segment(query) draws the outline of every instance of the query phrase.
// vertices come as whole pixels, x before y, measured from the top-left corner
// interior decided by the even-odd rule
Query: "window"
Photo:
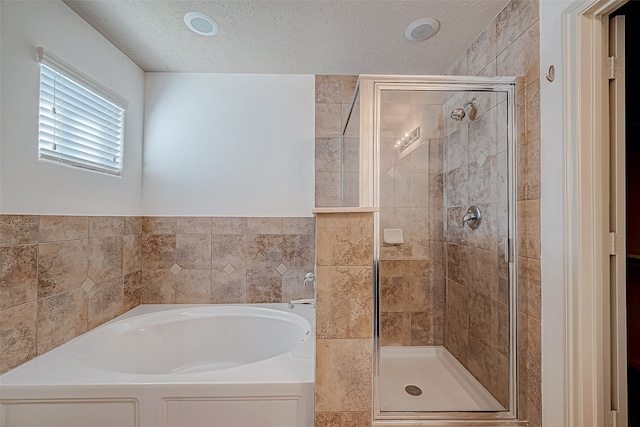
[[[43,160],[106,173],[119,176],[122,172],[124,115],[128,102],[42,48],[37,49],[40,66],[40,93],[38,158]]]

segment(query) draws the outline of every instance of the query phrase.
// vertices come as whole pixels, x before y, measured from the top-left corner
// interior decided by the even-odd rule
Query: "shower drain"
[[[410,395],[414,396],[418,396],[422,394],[422,390],[417,386],[413,385],[408,385],[405,387],[405,391]]]

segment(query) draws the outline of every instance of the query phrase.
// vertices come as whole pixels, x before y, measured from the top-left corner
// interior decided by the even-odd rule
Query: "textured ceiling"
[[[443,74],[506,4],[508,0],[412,0],[408,1],[386,0],[241,0],[229,1],[207,0],[188,1],[136,0],[62,0],[73,10],[146,71],[183,72],[337,74]],[[183,16],[188,11],[198,11],[210,15],[219,23],[220,31],[216,37],[204,37],[193,33],[184,25]],[[404,37],[405,28],[414,20],[431,16],[441,22],[440,31],[431,39],[410,43]]]

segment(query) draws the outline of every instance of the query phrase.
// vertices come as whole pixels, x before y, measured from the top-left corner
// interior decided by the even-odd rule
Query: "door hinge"
[[[614,410],[613,410],[609,412],[610,416],[610,421],[609,425],[612,427],[617,427],[618,425],[618,418],[619,412]]]
[[[615,56],[611,56],[607,58],[608,74],[608,79],[611,80],[616,78],[616,58]]]
[[[609,236],[609,255],[613,255],[612,256],[616,255],[616,247],[617,249],[616,243],[617,245],[616,237],[616,233],[610,231]]]

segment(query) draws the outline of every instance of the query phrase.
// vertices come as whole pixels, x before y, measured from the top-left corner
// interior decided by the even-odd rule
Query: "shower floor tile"
[[[464,367],[458,360],[442,346],[418,347],[398,346],[381,347],[380,358],[380,375],[381,411],[416,412],[444,411],[504,411],[503,407]],[[404,389],[408,386],[416,386],[423,392],[416,397]],[[413,388],[409,388],[410,392],[415,392]]]

